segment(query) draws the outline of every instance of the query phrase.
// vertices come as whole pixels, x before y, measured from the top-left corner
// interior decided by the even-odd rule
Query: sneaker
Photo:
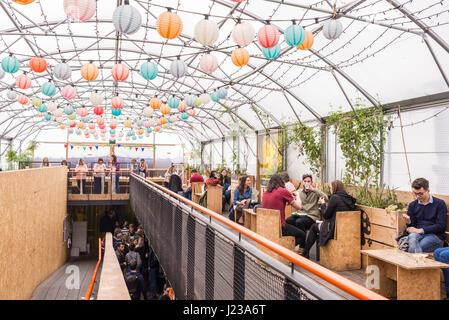
[[[298,244],[295,248],[295,252],[301,255],[303,254],[304,250],[304,248],[301,248]]]

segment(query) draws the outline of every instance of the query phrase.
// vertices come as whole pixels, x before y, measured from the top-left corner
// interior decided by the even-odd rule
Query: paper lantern
[[[301,26],[294,24],[290,26],[284,31],[284,39],[287,44],[292,47],[296,47],[300,45],[304,42],[306,36],[306,32],[305,31]]]
[[[68,123],[69,127],[73,128],[73,127],[77,126],[76,125],[75,121],[69,120]]]
[[[3,77],[5,76],[5,73],[1,67],[0,70],[0,80],[4,78]]]
[[[177,111],[184,112],[187,108],[187,106],[185,102],[183,101],[181,101],[177,109],[179,110]]]
[[[31,69],[32,70],[37,73],[41,73],[45,71],[47,68],[47,63],[45,59],[39,57],[35,57],[30,60],[29,65]]]
[[[112,21],[115,28],[117,32],[128,34],[132,34],[136,33],[139,29],[141,25],[142,20],[140,12],[135,8],[125,2],[125,5],[120,6],[115,9],[113,14]]]
[[[145,117],[150,117],[152,116],[154,112],[152,108],[150,107],[146,107],[143,109],[143,113]]]
[[[297,48],[301,50],[307,50],[311,48],[314,42],[314,37],[312,32],[308,31],[306,31],[306,36],[304,42],[300,45]]]
[[[275,26],[268,24],[259,29],[258,34],[258,40],[260,45],[265,48],[269,48],[273,47],[278,43],[280,38],[280,34],[278,30]]]
[[[88,124],[88,128],[92,130],[95,129],[95,124],[91,122],[91,123]]]
[[[42,105],[42,100],[40,98],[36,97],[34,98],[33,98],[31,102],[33,106],[38,107]]]
[[[173,39],[177,37],[181,34],[183,26],[182,19],[176,14],[169,11],[163,13],[158,17],[156,25],[158,33],[164,38],[169,39]]]
[[[54,67],[53,72],[54,75],[57,79],[62,80],[66,80],[70,78],[71,76],[71,70],[70,66],[66,63],[59,63]]]
[[[210,96],[211,100],[215,102],[219,102],[220,100],[220,96],[219,98],[218,92],[214,92],[210,94]]]
[[[104,130],[106,126],[103,124],[98,126],[100,130]]]
[[[194,106],[195,103],[197,99],[197,96],[193,95],[190,95],[186,97],[185,100],[186,105],[190,107]]]
[[[163,117],[162,116],[159,120],[161,124],[166,124],[168,122],[167,119],[168,118]]]
[[[31,3],[35,1],[36,0],[13,0],[13,2],[23,5],[26,5]]]
[[[91,81],[96,80],[97,76],[98,78],[99,71],[97,67],[92,63],[88,63],[88,64],[83,65],[81,69],[81,74],[84,79],[88,81]]]
[[[208,73],[208,74],[214,72],[218,67],[218,61],[216,57],[214,55],[210,54],[206,54],[204,55],[203,55],[200,61],[200,66],[203,72]]]
[[[86,128],[85,127],[85,124],[84,123],[80,121],[80,122],[77,123],[77,128],[82,129]]]
[[[87,108],[83,107],[77,109],[77,114],[81,117],[86,117],[88,113]]]
[[[220,98],[220,99],[224,99],[226,98],[228,93],[227,89],[223,87],[224,88],[221,88],[217,91],[218,95]]]
[[[91,101],[92,105],[97,106],[101,105],[103,102],[103,97],[100,93],[96,92],[93,92],[90,96],[90,103]]]
[[[158,71],[157,66],[155,63],[151,62],[146,62],[142,64],[140,68],[140,73],[143,78],[147,80],[152,80],[156,78],[158,74]]]
[[[25,95],[20,95],[17,99],[20,104],[24,105],[29,102],[29,98]]]
[[[128,128],[131,127],[132,123],[132,121],[128,119],[127,118],[124,122],[124,126]]]
[[[77,94],[77,92],[75,88],[70,85],[66,85],[61,91],[61,93],[66,99],[71,100],[75,98]]]
[[[170,72],[175,78],[179,78],[185,75],[186,71],[186,67],[187,69],[185,62],[182,60],[178,59],[173,61],[172,62],[170,66]]]
[[[219,28],[216,22],[207,19],[203,19],[196,24],[194,30],[195,40],[205,46],[210,46],[214,44],[218,38],[219,34]]]
[[[122,98],[118,96],[112,97],[111,104],[114,109],[122,109],[124,105],[124,102]]]
[[[3,58],[2,61],[1,65],[4,72],[11,73],[11,74],[15,73],[19,70],[20,66],[20,62],[14,57],[10,55],[10,56]]]
[[[165,114],[169,114],[171,110],[168,104],[163,104],[160,109],[161,113],[165,115]]]
[[[98,120],[96,121],[98,125],[104,125],[105,121],[104,118],[100,117],[96,119]]]
[[[189,116],[187,112],[183,112],[181,115],[182,120],[187,120]]]
[[[56,86],[51,82],[47,82],[43,84],[41,88],[41,91],[44,95],[52,97],[56,92]]]
[[[188,115],[192,117],[194,117],[196,113],[197,112],[193,109],[192,109],[188,111]]]
[[[46,104],[49,111],[53,112],[57,110],[57,104],[55,102],[51,101],[50,101],[47,103]]]
[[[210,95],[206,93],[201,94],[199,97],[199,101],[200,99],[201,104],[205,104],[209,103],[211,99],[210,100]]]
[[[234,2],[240,3],[246,0],[230,0]]]
[[[265,58],[272,60],[278,58],[281,52],[281,48],[279,44],[278,44],[271,48],[262,48],[262,52]]]
[[[91,19],[95,13],[96,9],[96,0],[64,0],[63,7],[64,5],[64,11],[69,18],[73,21],[80,22],[85,22]]]
[[[333,19],[326,21],[323,25],[323,29],[322,29],[324,37],[329,40],[334,40],[338,38],[341,34],[343,30],[343,27],[340,21]]]
[[[111,111],[111,114],[114,116],[120,116],[122,112],[121,109],[117,109],[113,108]]]
[[[43,117],[44,115],[44,113],[40,113],[40,112],[36,115],[39,117]]]
[[[60,128],[61,130],[65,130],[66,128],[66,126],[62,124],[61,123]]]
[[[19,75],[16,79],[16,84],[18,88],[26,90],[27,89],[31,87],[31,79],[25,74],[21,74],[23,75]]]
[[[63,111],[62,109],[57,109],[53,111],[53,115],[58,118],[62,117]],[[48,106],[48,105],[47,103],[47,107],[49,111],[51,111]]]
[[[68,128],[68,130],[67,130],[69,134],[73,134],[73,129],[72,128]]]
[[[156,110],[160,108],[162,104],[162,103],[161,99],[160,99],[156,97],[155,97],[150,100],[150,105],[152,109]]]
[[[104,111],[103,107],[96,106],[98,107],[94,107],[94,114],[99,116],[103,114],[104,112]]]
[[[159,132],[161,130],[161,126],[157,126],[154,128],[154,132]]]
[[[111,71],[113,79],[117,81],[125,81],[129,75],[129,69],[123,64],[119,63],[114,65]]]
[[[45,104],[40,105],[37,109],[39,113],[40,112],[43,113],[47,111],[47,108]]]
[[[249,61],[249,55],[248,51],[244,48],[237,48],[239,49],[234,50],[231,57],[234,64],[235,65],[239,67],[245,66]]]
[[[10,90],[9,89],[6,95],[7,99],[13,101],[11,100],[16,100],[17,96],[17,95],[14,91]]]
[[[176,97],[170,97],[167,102],[167,103],[171,109],[175,109],[179,106],[180,102],[180,100]]]
[[[174,122],[178,121],[178,117],[175,115],[174,115],[170,117],[169,120],[170,121],[174,123]]]
[[[232,34],[232,38],[234,42],[238,45],[242,47],[244,47],[250,44],[254,39],[255,35],[255,31],[254,27],[250,24],[246,22],[242,22],[244,23],[238,23],[233,29]]]
[[[200,99],[198,98],[197,98],[194,104],[195,107],[197,107],[201,105],[202,103]]]
[[[69,105],[68,104],[65,108],[64,106],[64,112],[66,115],[70,115],[74,113],[73,107]]]
[[[76,114],[77,113],[73,112],[66,117],[71,120],[75,120],[76,118]]]
[[[50,121],[52,117],[51,118],[51,114],[47,113],[48,114],[45,114],[44,118],[46,121]]]

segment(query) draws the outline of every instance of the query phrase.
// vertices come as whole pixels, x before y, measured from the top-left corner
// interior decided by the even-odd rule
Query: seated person
[[[175,172],[170,176],[169,181],[168,188],[172,191],[176,193],[183,191],[182,185],[182,181],[179,175]]]
[[[236,222],[242,223],[244,222],[239,220],[244,217],[243,212],[243,208],[249,208],[251,203],[252,195],[252,188],[251,186],[252,182],[250,176],[244,176],[240,178],[238,187],[234,193],[234,198],[229,211],[229,219],[234,220],[234,212],[236,212],[237,216]]]
[[[190,183],[191,184],[195,182],[204,182],[204,180],[202,176],[198,174],[196,169],[192,169],[194,170],[191,170],[191,176],[189,181]],[[183,196],[188,199],[191,200],[192,198],[192,189],[191,185],[187,187],[186,185],[183,185]]]
[[[281,175],[285,184],[285,188],[289,191],[295,196],[297,195],[296,189],[292,182],[291,183],[290,178],[287,172],[282,172]]]
[[[294,236],[295,238],[296,252],[302,253],[301,241],[304,241],[305,237],[305,232],[294,225],[286,223],[285,216],[285,206],[288,204],[292,205],[295,209],[302,209],[302,205],[300,200],[295,200],[291,193],[285,189],[285,185],[280,174],[276,174],[271,177],[267,187],[267,191],[264,192],[262,202],[262,208],[269,209],[279,210],[282,229],[282,236]]]
[[[449,264],[449,247],[444,247],[446,248],[439,248],[435,250],[433,254],[435,260],[446,264]],[[449,268],[442,268],[444,278],[446,293],[446,300],[449,300]]]
[[[302,209],[297,213],[293,213],[290,217],[286,219],[286,223],[294,226],[303,231],[302,236],[300,236],[300,244],[301,248],[304,248],[305,244],[306,233],[310,228],[317,220],[321,220],[321,216],[320,205],[318,202],[321,197],[327,198],[326,194],[320,190],[312,186],[312,176],[309,174],[304,174],[302,178],[303,189],[298,191],[297,199],[301,201],[302,205]]]
[[[227,171],[226,169],[223,169],[220,174],[219,176],[220,184],[222,187],[223,193],[223,197],[222,208],[225,208],[225,204],[228,203],[228,205],[230,200],[231,194],[231,188],[230,190],[231,184],[231,178],[232,177],[228,176]]]
[[[346,192],[344,184],[339,180],[331,181],[331,194],[328,205],[326,206],[324,198],[320,198],[319,202],[321,206],[321,210],[324,220],[323,222],[319,221],[316,222],[311,226],[306,238],[304,251],[302,255],[307,258],[309,258],[309,252],[316,240],[319,233],[319,242],[320,246],[325,246],[329,240],[334,238],[336,216],[336,212],[341,211],[353,211],[355,208],[356,199],[354,198]]]
[[[432,252],[439,248],[443,247],[445,236],[445,231],[447,219],[447,207],[444,201],[438,198],[434,197],[430,194],[429,183],[425,178],[418,178],[413,181],[412,186],[413,192],[417,199],[409,204],[407,214],[402,214],[407,224],[406,232],[408,233],[408,243],[409,245],[408,252],[412,253],[423,252]]]
[[[210,186],[216,186],[220,184],[220,181],[218,175],[216,171],[211,171],[209,178],[205,181],[204,191],[205,190]]]

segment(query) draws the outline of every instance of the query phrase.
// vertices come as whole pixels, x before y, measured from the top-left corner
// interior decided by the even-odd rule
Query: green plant
[[[397,197],[395,193],[395,189],[385,188],[385,184],[383,186],[375,188],[374,193],[366,186],[357,187],[352,193],[357,200],[358,204],[376,208],[387,209],[387,211],[402,210],[407,209],[407,204],[398,202]]]

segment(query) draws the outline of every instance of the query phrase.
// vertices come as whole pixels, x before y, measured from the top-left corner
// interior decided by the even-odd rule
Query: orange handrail
[[[352,281],[316,263],[297,254],[278,244],[271,241],[225,217],[199,205],[175,193],[168,189],[140,176],[133,174],[135,176],[146,181],[155,187],[175,197],[196,209],[212,217],[251,239],[266,247],[297,265],[302,267],[326,281],[357,298],[363,300],[388,300],[388,299]]]
[[[91,295],[95,281],[97,274],[102,258],[102,242],[100,237],[99,239],[99,258],[97,263],[93,274],[90,281],[89,286],[87,290],[85,295],[84,300],[90,300]]]

